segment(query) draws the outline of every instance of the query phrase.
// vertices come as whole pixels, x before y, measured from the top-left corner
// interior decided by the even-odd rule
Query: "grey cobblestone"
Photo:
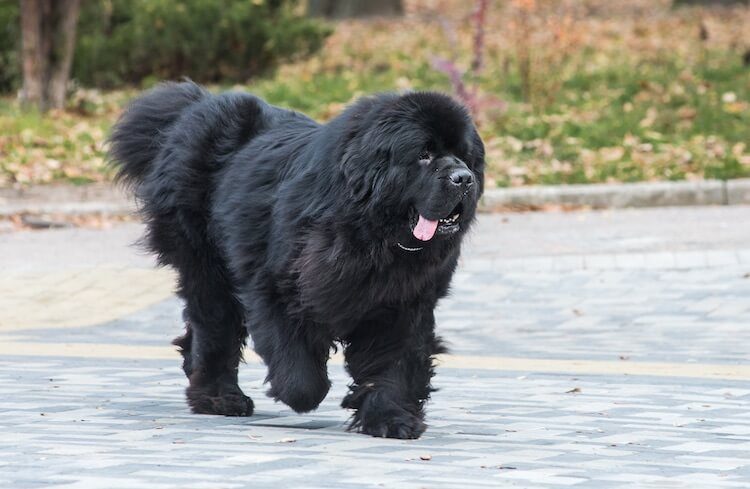
[[[145,270],[151,260],[119,254],[138,229],[79,234],[69,230],[0,239],[0,256],[12,256],[19,245],[43,253],[66,245],[79,248],[63,263],[8,263],[9,273],[0,277],[0,439],[0,487],[17,488],[376,488],[476,488],[491,487],[623,489],[681,487],[746,488],[750,486],[750,254],[750,230],[731,227],[750,218],[747,208],[692,209],[711,222],[685,236],[672,233],[673,210],[643,213],[483,216],[454,283],[452,296],[439,305],[438,326],[453,352],[440,363],[425,436],[416,442],[376,439],[344,431],[349,414],[338,407],[348,381],[338,356],[329,365],[334,388],[316,412],[300,416],[264,396],[264,368],[251,357],[240,372],[240,385],[255,399],[257,414],[245,419],[190,415],[183,400],[184,377],[167,342],[181,331],[180,304],[163,285],[171,276]],[[10,309],[29,295],[47,297],[43,315]],[[73,298],[55,297],[66,287],[77,291]],[[94,254],[91,240],[99,236],[102,249]],[[100,268],[101,264],[122,266],[122,271]],[[544,227],[556,238],[546,241]]]
[[[3,464],[2,477],[14,487],[246,487],[378,487],[480,487],[514,483],[524,487],[632,487],[658,483],[679,484],[687,473],[716,487],[742,487],[750,478],[750,419],[746,416],[750,392],[745,383],[675,382],[666,378],[649,385],[632,378],[614,379],[595,375],[579,378],[557,375],[525,375],[521,372],[442,371],[430,413],[431,428],[422,440],[408,442],[367,438],[344,432],[347,414],[336,407],[344,392],[345,378],[341,367],[333,367],[334,390],[318,412],[301,417],[261,396],[262,386],[252,383],[247,390],[257,398],[258,414],[249,420],[189,415],[180,397],[184,382],[172,362],[65,362],[55,359],[34,359],[19,372],[15,361],[0,362],[4,435],[0,442]],[[259,366],[249,365],[242,376],[254,378],[263,375]]]

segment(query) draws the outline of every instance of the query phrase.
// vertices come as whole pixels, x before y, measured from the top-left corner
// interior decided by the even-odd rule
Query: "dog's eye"
[[[424,165],[431,163],[433,156],[431,153],[425,150],[426,151],[423,151],[419,154],[418,159],[420,164],[426,164]]]

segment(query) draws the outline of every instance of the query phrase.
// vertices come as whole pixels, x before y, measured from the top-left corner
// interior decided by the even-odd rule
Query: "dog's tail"
[[[133,102],[118,120],[109,139],[110,147],[109,153],[110,159],[117,169],[116,181],[134,187],[139,185],[144,179],[165,140],[168,128],[175,123],[186,108],[206,96],[207,92],[191,81],[177,83],[171,82],[161,84]]]

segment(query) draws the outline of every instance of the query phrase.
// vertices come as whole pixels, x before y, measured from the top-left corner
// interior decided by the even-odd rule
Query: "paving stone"
[[[257,412],[251,419],[191,415],[182,397],[186,381],[168,341],[181,332],[180,301],[164,292],[167,276],[147,271],[148,263],[112,258],[124,275],[112,272],[103,254],[87,267],[85,261],[31,266],[12,266],[0,284],[0,487],[17,488],[348,488],[463,488],[506,487],[615,489],[681,487],[742,488],[750,487],[750,375],[745,367],[750,363],[750,280],[744,277],[750,258],[742,230],[709,227],[723,219],[741,221],[743,208],[697,209],[677,219],[671,210],[581,214],[511,216],[501,227],[493,216],[482,216],[474,245],[466,250],[450,296],[437,309],[438,328],[454,354],[440,367],[434,384],[439,388],[428,406],[428,430],[420,440],[404,441],[372,438],[345,431],[350,414],[339,407],[349,381],[337,356],[329,365],[334,387],[318,410],[302,416],[264,396],[264,367],[251,357],[240,371],[241,386],[255,400]],[[704,231],[688,225],[691,235],[682,243],[642,230],[668,228],[674,221],[689,222],[697,216],[712,219]],[[37,235],[50,242],[28,245],[40,252],[75,237],[70,229],[13,239],[25,245]],[[59,294],[73,289],[96,309],[96,321],[80,303]],[[45,305],[44,314],[25,314],[18,304],[34,304],[30,297]],[[123,291],[122,276],[142,277],[150,286],[138,291],[136,280]],[[125,249],[127,232],[98,235]],[[575,227],[580,218],[596,225],[590,235]],[[566,361],[581,366],[574,374],[559,368]],[[536,224],[550,227],[552,238],[547,242]],[[638,365],[645,366],[636,376],[625,371]],[[516,241],[531,243],[524,255]],[[726,375],[711,376],[718,365]]]

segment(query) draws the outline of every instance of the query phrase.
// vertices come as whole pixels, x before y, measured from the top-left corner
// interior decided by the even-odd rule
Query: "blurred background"
[[[252,91],[274,104],[297,109],[323,121],[337,115],[353,98],[376,91],[422,89],[449,91],[464,102],[474,114],[487,147],[489,186],[669,180],[728,179],[750,176],[750,6],[743,0],[316,0],[2,0],[0,6],[0,187],[22,187],[36,184],[105,182],[112,177],[105,161],[107,132],[130,98],[161,80],[189,77],[216,90],[234,88]]]

